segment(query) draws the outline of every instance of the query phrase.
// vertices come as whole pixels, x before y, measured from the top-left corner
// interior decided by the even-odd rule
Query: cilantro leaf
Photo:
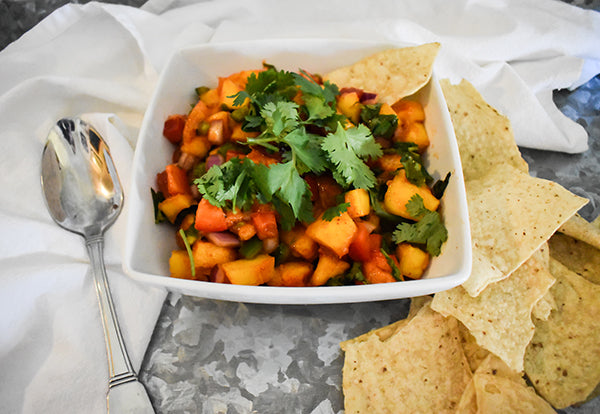
[[[371,131],[375,137],[381,137],[389,139],[393,136],[398,124],[398,119],[396,115],[390,114],[380,114],[381,104],[372,104],[370,105],[363,105],[361,112],[361,120]]]
[[[350,203],[344,203],[328,208],[323,214],[322,219],[326,221],[330,221],[339,216],[344,212],[346,212],[348,208],[350,205]]]
[[[401,162],[405,170],[408,181],[417,186],[422,186],[433,181],[433,179],[424,166],[423,161],[419,152],[418,147],[416,144],[409,142],[394,143],[394,150],[401,155]]]
[[[432,187],[432,193],[436,198],[441,199],[449,183],[450,178],[451,176],[451,172],[448,172],[444,179],[436,181]]]
[[[300,174],[303,174],[310,171],[320,173],[326,170],[328,163],[324,153],[320,145],[322,138],[315,134],[309,134],[303,126],[292,131],[281,140],[289,145],[296,160],[296,166]]]
[[[409,201],[406,206],[409,214],[419,220],[414,223],[402,223],[397,226],[392,236],[394,242],[397,243],[407,242],[426,245],[426,250],[433,256],[438,256],[441,252],[441,247],[448,237],[447,229],[442,222],[441,217],[438,212],[429,210],[424,206],[422,197],[418,195],[414,195]]]
[[[392,276],[398,281],[403,281],[404,279],[401,272],[396,263],[386,251],[382,248],[381,251],[392,270]]]
[[[295,102],[289,101],[281,101],[276,103],[270,102],[264,105],[261,110],[261,115],[265,121],[266,127],[267,128],[263,134],[269,134],[275,137],[279,137],[281,134],[288,133],[298,126],[298,106]]]
[[[257,196],[258,195],[265,199],[265,188],[256,184],[255,179],[257,175],[256,168],[256,164],[246,157],[242,161],[238,158],[233,158],[220,166],[215,165],[210,168],[207,173],[198,179],[194,180],[200,193],[212,204],[219,207],[225,207],[233,209],[240,209],[244,210],[250,208]]]
[[[339,122],[336,131],[337,132],[328,134],[324,139],[321,145],[322,149],[328,153],[328,157],[335,167],[334,173],[334,177],[339,184],[346,188],[353,184],[355,188],[363,188],[367,189],[373,187],[376,182],[376,177],[369,167],[365,164],[363,160],[371,157],[379,157],[382,153],[381,147],[374,141],[373,137],[367,128],[363,125],[345,130]]]
[[[268,186],[272,194],[273,194],[290,205],[295,217],[302,221],[312,221],[312,205],[310,202],[311,193],[307,183],[299,174],[293,161],[271,165],[268,174]]]
[[[335,124],[343,118],[335,111],[336,101],[336,97],[339,93],[338,86],[327,81],[322,85],[313,80],[309,74],[300,69],[300,74],[296,73],[294,75],[295,81],[302,93],[302,98],[304,102],[304,107],[308,116],[306,122],[312,123],[318,126],[332,130],[335,128]]]
[[[361,269],[361,264],[355,261],[349,271],[343,274],[330,278],[326,284],[328,286],[336,286],[351,285],[359,283],[362,284],[369,284]]]
[[[167,219],[163,212],[157,207],[161,202],[165,200],[164,194],[151,188],[151,194],[153,203],[155,223],[156,224],[167,221]]]

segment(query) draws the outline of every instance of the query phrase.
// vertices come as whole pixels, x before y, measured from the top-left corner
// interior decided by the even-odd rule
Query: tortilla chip
[[[425,304],[414,317],[383,342],[375,333],[362,342],[354,342],[345,344],[345,361],[343,371],[343,385],[346,413],[409,412],[422,412],[453,413],[471,376],[467,361],[462,351],[459,338],[458,323],[454,318],[445,318]]]
[[[534,306],[532,310],[532,316],[537,319],[543,320],[547,320],[552,310],[557,309],[556,301],[549,290]]]
[[[431,76],[434,62],[440,47],[440,43],[431,43],[418,46],[387,50],[374,54],[352,65],[335,70],[325,76],[324,80],[346,87],[353,87],[361,89],[366,92],[377,93],[379,101],[390,105],[407,96],[411,95],[423,87],[429,80]]]
[[[507,164],[524,173],[528,173],[528,165],[523,159],[515,141],[510,122],[506,117],[500,114],[486,102],[472,84],[464,80],[459,84],[453,85],[445,79],[440,81],[453,124],[461,158],[465,180],[477,179],[486,173],[495,166]]]
[[[600,250],[582,241],[573,238],[561,233],[557,233],[549,240],[551,257],[560,262],[569,269],[593,283],[600,285]]]
[[[475,373],[482,374],[486,374],[503,377],[509,379],[514,382],[526,385],[526,382],[523,376],[522,371],[518,372],[509,367],[507,364],[494,354],[490,353],[480,364],[478,368]]]
[[[534,389],[523,384],[502,376],[480,373],[476,373],[473,377],[478,412],[489,414],[491,413],[524,414],[537,413],[535,414],[556,413],[553,409],[546,401],[536,394]]]
[[[551,290],[558,304],[557,309],[553,311],[547,321],[535,320],[535,334],[525,356],[525,373],[538,392],[542,396],[556,408],[563,408],[585,400],[593,392],[600,381],[600,286],[590,282],[571,271],[556,260],[551,259],[551,273],[557,279]]]
[[[489,284],[500,280],[508,276],[544,244],[559,227],[589,201],[570,192],[554,182],[532,177],[507,164],[501,164],[496,166],[480,179],[466,182],[467,198],[469,210],[473,251],[473,266],[469,279],[462,285],[471,296],[477,296]]]
[[[467,385],[460,400],[455,413],[458,414],[477,414],[477,396],[473,380],[471,379]]]
[[[468,329],[464,324],[459,321],[459,330],[462,348],[466,358],[468,362],[472,373],[476,371],[481,363],[490,355],[490,352],[479,345],[476,340],[474,336],[470,333]]]
[[[582,241],[600,250],[600,227],[589,222],[579,215],[577,213],[561,226],[558,231],[577,240]]]
[[[408,319],[410,319],[416,315],[422,307],[423,307],[430,304],[433,298],[431,295],[424,295],[426,296],[412,297],[411,299],[409,311],[407,318]]]
[[[511,369],[519,372],[523,370],[523,358],[526,349],[534,333],[534,325],[531,319],[532,308],[544,295],[555,281],[550,274],[536,258],[532,257],[515,271],[511,276],[500,281],[489,285],[479,296],[473,297],[461,286],[435,294],[431,307],[445,316],[452,315],[463,323],[476,339],[478,344],[501,358]]]
[[[358,343],[367,341],[371,336],[376,335],[380,341],[385,341],[390,337],[399,329],[408,323],[409,319],[407,318],[395,322],[391,324],[368,332],[364,334],[354,338],[345,341],[340,343],[340,347],[344,352],[349,347],[354,345]]]

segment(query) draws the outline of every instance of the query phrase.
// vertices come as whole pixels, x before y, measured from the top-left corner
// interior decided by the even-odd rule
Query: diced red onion
[[[373,232],[377,227],[378,226],[374,223],[369,221],[363,221],[363,223],[365,226],[365,227],[369,233]]]
[[[209,142],[215,145],[221,145],[225,142],[224,129],[224,125],[223,120],[219,119],[218,120],[214,120],[210,122],[210,126],[208,132],[207,138]]]
[[[360,102],[362,103],[366,103],[372,101],[373,101],[377,98],[377,94],[373,93],[365,92],[360,96]]]
[[[271,253],[276,250],[279,244],[279,240],[277,236],[272,238],[267,238],[263,240],[262,239],[263,245],[263,249],[266,254]]]
[[[206,159],[206,170],[210,169],[213,165],[219,165],[223,164],[224,160],[223,156],[219,154],[211,154],[213,155],[209,155]]]
[[[224,271],[221,266],[217,265],[212,270],[210,274],[209,279],[211,282],[220,283],[229,283],[229,281]]]
[[[194,167],[198,160],[195,156],[185,152],[181,152],[180,156],[177,162],[177,165],[182,169],[186,171],[188,171]]]
[[[236,236],[231,233],[227,232],[210,232],[212,233],[207,233],[205,237],[211,242],[216,245],[220,247],[238,247],[240,244],[240,240]]]

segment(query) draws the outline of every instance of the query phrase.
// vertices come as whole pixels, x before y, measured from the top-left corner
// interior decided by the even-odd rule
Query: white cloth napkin
[[[273,37],[340,37],[416,43],[439,41],[443,46],[436,65],[437,75],[457,81],[464,77],[476,85],[488,100],[511,119],[519,145],[579,153],[587,148],[587,138],[582,128],[559,113],[550,98],[554,88],[574,88],[600,72],[600,14],[548,0],[446,1],[442,0],[380,1],[352,0],[285,2],[271,0],[186,2],[149,1],[142,9],[94,3],[64,6],[0,53],[0,244],[0,398],[3,413],[104,413],[108,371],[100,321],[84,244],[79,236],[66,232],[53,223],[43,203],[39,177],[41,153],[48,130],[59,118],[84,113],[107,138],[124,187],[127,191],[133,150],[143,114],[167,57],[178,47],[211,41]],[[166,292],[133,283],[120,269],[127,211],[123,212],[116,224],[106,234],[105,257],[116,306],[134,367],[139,368]]]

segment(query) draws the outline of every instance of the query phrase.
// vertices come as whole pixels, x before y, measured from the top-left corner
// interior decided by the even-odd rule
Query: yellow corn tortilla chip
[[[324,76],[324,79],[340,86],[360,88],[366,92],[377,93],[379,101],[392,104],[405,97],[413,94],[423,87],[429,80],[432,74],[434,62],[440,47],[440,43],[428,43],[420,46],[392,49],[377,53],[363,59],[352,65],[340,68]]]
[[[462,348],[466,358],[468,362],[472,373],[474,373],[485,359],[490,355],[490,352],[479,345],[476,340],[474,336],[470,333],[468,329],[464,324],[459,321],[459,330]]]
[[[514,382],[524,385],[527,385],[522,372],[518,372],[509,367],[503,360],[491,353],[480,363],[478,368],[475,373],[482,374],[486,374],[490,375],[499,376],[509,379]]]
[[[561,233],[555,233],[549,241],[551,256],[556,260],[560,262],[569,269],[593,283],[600,285],[600,250],[584,242]]]
[[[457,414],[485,413],[494,413],[508,408],[508,413],[516,406],[516,412],[527,412],[529,411],[518,411],[530,409],[530,412],[553,412],[555,411],[547,411],[550,407],[544,400],[537,396],[532,388],[528,387],[522,373],[514,371],[499,358],[493,354],[488,352],[487,356],[481,361],[471,380],[465,389],[457,408]],[[486,392],[492,392],[493,393],[499,389],[503,396],[494,396],[495,400],[507,399],[508,405],[503,402],[501,406],[497,407],[489,407]],[[523,404],[518,403],[513,397],[520,396],[522,393],[526,397]],[[481,390],[481,385],[482,378],[485,379],[485,384],[489,387],[484,387],[484,394]],[[483,407],[479,408],[477,404],[478,399],[483,402]],[[535,409],[538,403],[542,409],[542,411]],[[503,378],[497,380],[495,377]]]
[[[478,179],[495,166],[501,164],[507,164],[523,172],[528,172],[528,165],[522,158],[519,150],[515,142],[510,121],[486,102],[472,84],[464,80],[459,84],[453,85],[445,78],[440,82],[453,124],[461,158],[465,180]]]
[[[534,389],[523,384],[502,376],[480,373],[476,373],[473,377],[473,381],[476,397],[477,408],[480,413],[489,413],[524,414],[537,413],[535,414],[556,413],[553,409],[544,399],[537,395]]]
[[[349,347],[354,345],[357,343],[367,341],[371,336],[375,335],[382,341],[386,340],[410,320],[407,318],[395,322],[391,324],[368,332],[364,334],[354,338],[345,341],[339,344],[341,348],[344,352]]]
[[[534,325],[531,319],[532,308],[545,294],[553,283],[554,279],[536,257],[532,257],[515,271],[511,276],[500,281],[489,285],[478,297],[471,297],[461,286],[442,292],[436,293],[432,302],[431,307],[445,316],[452,315],[464,324],[475,338],[478,344],[499,357],[512,369],[518,372],[523,371],[523,359],[527,346],[534,334]]]
[[[558,231],[577,240],[582,241],[600,250],[600,227],[589,222],[579,215],[577,213],[561,226]]]
[[[547,320],[552,310],[557,309],[556,301],[549,290],[534,306],[532,310],[532,314],[534,318],[542,320]]]
[[[557,183],[529,176],[508,164],[501,164],[496,166],[480,179],[466,182],[467,197],[473,249],[473,266],[469,279],[462,285],[471,296],[477,296],[489,284],[507,277],[545,243],[560,226],[580,209],[588,200],[571,193]]]
[[[551,291],[557,302],[557,309],[551,313],[547,321],[535,320],[535,333],[525,355],[525,372],[538,393],[556,408],[561,409],[585,400],[595,389],[600,382],[600,286],[592,283],[571,271],[556,260],[550,259],[550,270],[557,282],[552,286]]]
[[[471,379],[467,385],[460,400],[455,413],[458,414],[477,414],[477,396],[473,380]]]
[[[343,385],[345,408],[345,413],[425,412],[453,413],[471,376],[470,370],[459,341],[458,322],[453,318],[445,318],[425,304],[417,314],[391,336],[382,341],[375,333],[363,341],[347,343],[345,347],[345,359],[343,371]]]

